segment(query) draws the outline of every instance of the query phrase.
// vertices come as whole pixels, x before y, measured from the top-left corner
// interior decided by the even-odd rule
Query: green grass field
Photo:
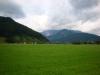
[[[6,45],[0,45],[0,75],[100,75],[100,45],[10,45],[4,44]]]

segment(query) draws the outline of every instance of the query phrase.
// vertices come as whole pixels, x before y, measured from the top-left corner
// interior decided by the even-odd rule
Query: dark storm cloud
[[[16,4],[12,2],[8,1],[3,0],[5,1],[0,1],[0,16],[3,16],[15,18],[20,18],[24,17],[24,14],[21,8]]]

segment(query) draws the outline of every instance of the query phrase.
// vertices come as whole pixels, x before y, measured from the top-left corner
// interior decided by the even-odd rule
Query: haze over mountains
[[[50,30],[59,29],[69,29],[78,30],[80,31],[89,33],[99,35],[100,37],[100,0],[0,0],[0,16],[4,16],[13,18],[15,21],[35,30],[40,32],[45,30],[52,29]]]
[[[81,42],[93,42],[100,41],[100,36],[99,36],[92,34],[82,32],[73,30],[63,29],[61,30],[48,30],[41,33],[48,38],[51,42],[52,43],[68,43]]]
[[[47,43],[48,41],[44,36],[37,32],[23,25],[16,22],[12,19],[8,17],[0,17],[0,42],[3,43]]]
[[[99,36],[92,34],[86,33],[79,31],[65,29],[57,30],[48,30],[41,33],[39,33],[23,25],[16,22],[12,19],[8,17],[0,17],[0,42],[3,43],[48,43],[50,41],[52,43],[67,43],[82,42],[91,42],[100,41],[100,36]]]

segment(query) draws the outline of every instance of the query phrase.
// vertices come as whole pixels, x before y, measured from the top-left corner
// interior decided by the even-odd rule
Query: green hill
[[[43,35],[25,26],[16,22],[12,19],[8,17],[0,17],[0,43],[47,43],[48,41]]]

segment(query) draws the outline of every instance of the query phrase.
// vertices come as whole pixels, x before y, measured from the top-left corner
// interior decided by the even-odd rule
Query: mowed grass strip
[[[55,45],[36,45],[20,45],[14,44],[16,45],[10,45],[6,44],[4,45],[0,45],[0,75],[100,75],[100,45]]]

